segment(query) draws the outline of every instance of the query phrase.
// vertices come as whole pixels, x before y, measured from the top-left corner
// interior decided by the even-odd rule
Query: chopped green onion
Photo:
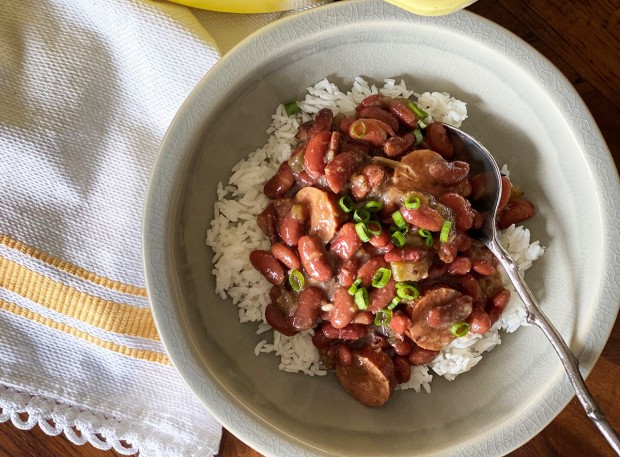
[[[355,229],[358,236],[363,242],[368,242],[370,239],[370,234],[367,227],[366,223],[362,222],[359,222],[355,224]]]
[[[381,210],[384,204],[380,201],[375,200],[371,200],[364,203],[363,208],[369,211],[374,212]]]
[[[354,211],[353,218],[355,222],[362,222],[367,223],[370,219],[370,212],[366,209],[362,208],[359,208]]]
[[[391,270],[387,268],[381,267],[375,273],[372,279],[372,286],[376,288],[384,288],[389,281],[391,277]]]
[[[289,116],[299,111],[300,109],[296,101],[294,101],[283,105],[286,113],[288,117]]]
[[[368,232],[373,235],[376,236],[380,235],[382,232],[382,228],[381,224],[377,221],[372,220],[374,221],[369,221],[366,225]]]
[[[368,294],[367,290],[363,287],[357,289],[354,295],[354,300],[359,310],[364,310],[368,308],[369,302]]]
[[[351,131],[356,138],[361,138],[365,135],[366,131],[366,124],[362,121],[357,121],[353,123]],[[361,127],[361,132],[360,130],[358,127]]]
[[[427,119],[428,115],[429,114],[420,108],[410,100],[408,100],[407,105],[416,115],[419,120]]]
[[[398,297],[394,297],[390,304],[387,307],[388,310],[392,310],[397,307],[400,303],[400,298]]]
[[[425,129],[427,126],[428,125],[421,120],[418,120],[418,125],[420,129]]]
[[[391,216],[395,224],[398,228],[402,228],[407,226],[408,225],[404,218],[400,212],[401,211],[397,211],[391,214]]]
[[[342,210],[346,213],[347,213],[351,212],[354,208],[354,203],[350,196],[346,195],[343,195],[339,200],[339,205]]]
[[[385,326],[389,324],[391,320],[392,316],[392,311],[390,310],[384,310],[382,309],[377,312],[375,317],[374,324],[377,326]]]
[[[303,275],[298,269],[294,269],[290,272],[288,280],[292,288],[295,292],[300,292],[305,284],[305,280]]]
[[[470,325],[466,322],[462,321],[463,322],[458,322],[452,325],[450,329],[450,331],[454,336],[459,337],[465,336],[468,333],[470,329]]]
[[[358,290],[358,286],[361,284],[362,280],[361,278],[357,278],[351,286],[349,287],[348,292],[351,296],[355,295],[356,291]]]
[[[409,196],[404,202],[404,206],[408,209],[417,209],[420,207],[421,203],[419,198],[415,196]]]
[[[413,131],[413,134],[416,140],[416,145],[419,145],[423,140],[423,136],[421,131],[420,128],[418,128]]]
[[[400,282],[396,284],[397,296],[402,299],[407,300],[413,300],[419,297],[419,292],[417,288],[410,284],[404,282]]]
[[[431,247],[433,244],[433,240],[432,235],[428,230],[422,229],[418,229],[418,233],[424,240],[424,242],[427,247]]]
[[[440,236],[439,238],[441,242],[447,242],[449,237],[452,222],[447,220],[443,222],[441,229]]]
[[[404,236],[400,231],[396,231],[392,233],[391,238],[392,243],[398,248],[402,247],[404,246],[406,241]]]

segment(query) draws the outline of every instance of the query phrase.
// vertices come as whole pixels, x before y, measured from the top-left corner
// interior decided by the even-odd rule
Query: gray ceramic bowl
[[[265,142],[271,115],[278,103],[299,98],[306,88],[326,76],[346,87],[357,74],[379,82],[388,77],[402,77],[417,90],[445,90],[468,103],[470,117],[462,127],[485,143],[501,163],[508,163],[514,177],[538,206],[538,216],[527,225],[548,249],[544,257],[528,273],[527,280],[546,311],[579,359],[584,373],[588,374],[607,340],[619,308],[619,201],[617,173],[597,126],[572,86],[550,63],[517,38],[493,24],[467,12],[436,18],[416,17],[390,5],[371,0],[339,2],[281,20],[255,33],[226,55],[198,84],[178,113],[166,135],[152,175],[144,217],[144,256],[148,290],[159,332],[176,368],[210,412],[237,436],[262,453],[275,456],[320,455],[373,456],[502,455],[519,446],[543,429],[566,405],[573,394],[559,361],[540,331],[530,326],[510,335],[474,369],[451,382],[435,379],[431,394],[398,391],[385,407],[368,409],[347,396],[333,375],[319,378],[279,372],[275,356],[254,357],[253,348],[260,339],[253,324],[238,324],[236,306],[215,296],[210,251],[203,241],[213,212],[216,184],[229,178],[232,165]]]

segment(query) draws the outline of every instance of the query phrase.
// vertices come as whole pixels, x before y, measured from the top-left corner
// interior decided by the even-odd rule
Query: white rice
[[[214,215],[207,234],[206,244],[214,250],[214,267],[212,271],[216,279],[216,292],[223,298],[229,298],[238,306],[240,322],[258,322],[257,333],[267,336],[254,347],[254,354],[271,353],[280,358],[279,369],[288,372],[302,372],[309,375],[325,375],[327,371],[320,362],[318,352],[311,342],[312,330],[288,337],[272,330],[265,320],[264,311],[269,302],[270,283],[250,265],[248,256],[251,251],[258,249],[269,249],[269,242],[256,225],[256,217],[269,203],[263,192],[264,183],[275,174],[280,163],[289,157],[295,142],[294,135],[299,125],[309,120],[322,108],[329,107],[336,114],[353,112],[356,105],[369,95],[379,93],[393,97],[417,97],[418,104],[430,114],[428,120],[440,121],[459,127],[467,116],[466,104],[452,97],[448,93],[432,92],[417,93],[407,88],[403,80],[398,83],[392,79],[386,79],[380,89],[357,76],[350,91],[345,93],[325,79],[309,88],[304,100],[297,102],[302,111],[288,117],[282,105],[278,106],[267,131],[269,135],[267,144],[253,152],[233,168],[233,173],[227,185],[218,184]],[[501,343],[500,330],[512,332],[526,323],[523,305],[514,292],[500,320],[484,335],[469,334],[456,340],[442,351],[428,366],[413,366],[411,379],[398,388],[429,392],[434,373],[449,380],[470,369],[480,361],[483,353],[492,349]],[[524,272],[545,252],[537,241],[530,242],[530,230],[513,225],[501,233],[501,242]],[[501,170],[509,176],[506,166]]]

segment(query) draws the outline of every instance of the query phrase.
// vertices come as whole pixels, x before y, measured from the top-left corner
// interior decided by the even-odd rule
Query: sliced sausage
[[[296,202],[304,205],[310,215],[310,222],[308,232],[311,235],[316,236],[324,243],[328,243],[333,237],[341,223],[346,217],[339,206],[335,195],[314,187],[305,187],[297,192],[295,199]]]

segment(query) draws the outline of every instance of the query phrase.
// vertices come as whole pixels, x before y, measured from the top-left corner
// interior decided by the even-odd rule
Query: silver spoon
[[[501,174],[498,166],[495,160],[488,150],[474,138],[455,127],[445,124],[448,135],[455,148],[455,157],[470,164],[470,172],[475,173],[489,173],[487,194],[476,202],[476,209],[483,214],[485,222],[477,237],[498,259],[525,305],[527,321],[539,327],[551,343],[558,355],[576,392],[577,396],[588,416],[594,423],[616,453],[620,456],[620,439],[606,418],[600,410],[588,390],[579,370],[578,360],[571,352],[559,333],[542,311],[532,293],[520,274],[518,266],[500,244],[497,234],[496,225],[497,208],[500,200]]]

